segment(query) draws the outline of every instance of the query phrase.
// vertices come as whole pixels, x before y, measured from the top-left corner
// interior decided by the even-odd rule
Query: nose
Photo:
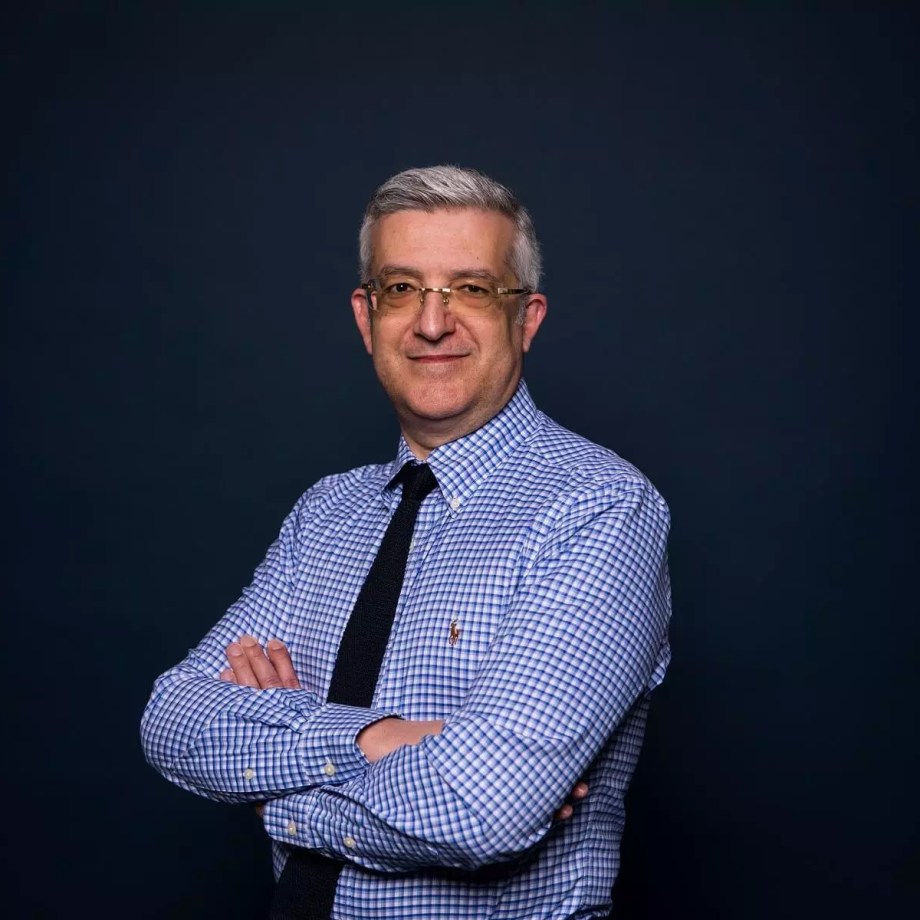
[[[421,295],[421,303],[415,320],[414,331],[419,335],[431,341],[435,341],[453,332],[455,327],[455,321],[454,316],[445,302],[445,295],[438,291],[424,290]]]

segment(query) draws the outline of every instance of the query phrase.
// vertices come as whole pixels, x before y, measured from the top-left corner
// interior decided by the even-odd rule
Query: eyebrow
[[[462,268],[452,270],[448,276],[451,281],[461,278],[468,278],[488,281],[497,285],[501,285],[501,280],[492,273],[482,269]],[[379,269],[379,276],[396,275],[406,275],[418,279],[422,279],[422,272],[411,266],[387,264]]]

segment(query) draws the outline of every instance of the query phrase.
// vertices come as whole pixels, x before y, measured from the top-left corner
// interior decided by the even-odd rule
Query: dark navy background
[[[915,917],[918,899],[917,596],[907,571],[914,559],[918,198],[917,32],[910,4],[609,4],[426,4],[172,3],[27,3],[3,13],[3,299],[6,442],[5,864],[4,911],[10,917],[257,918],[270,886],[267,844],[251,809],[214,805],[172,788],[144,764],[136,728],[154,676],[178,660],[237,596],[298,495],[321,475],[393,456],[398,431],[350,319],[358,220],[372,189],[396,170],[442,162],[475,166],[510,185],[531,208],[545,248],[550,311],[526,370],[537,404],[561,422],[627,456],[651,477],[673,507],[674,667],[657,697],[631,801],[618,918]]]

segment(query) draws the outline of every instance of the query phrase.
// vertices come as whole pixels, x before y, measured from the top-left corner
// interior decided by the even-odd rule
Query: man
[[[272,915],[348,918],[561,918],[605,916],[609,908],[624,820],[624,795],[639,754],[650,692],[662,680],[668,660],[669,585],[666,565],[667,507],[649,482],[624,460],[560,427],[537,411],[522,380],[522,364],[548,308],[539,288],[540,252],[529,216],[507,189],[473,170],[436,167],[402,172],[380,187],[368,206],[360,235],[362,284],[351,295],[357,327],[398,417],[402,435],[396,460],[323,479],[301,497],[242,597],[183,662],[159,678],[144,716],[143,735],[148,760],[175,784],[218,801],[256,803],[273,844],[279,896]],[[365,595],[379,595],[379,576],[411,499],[414,503],[390,613],[377,653]],[[360,706],[343,702],[361,680],[371,688]],[[408,476],[427,477],[434,477],[411,497]],[[330,906],[317,913],[325,885]]]

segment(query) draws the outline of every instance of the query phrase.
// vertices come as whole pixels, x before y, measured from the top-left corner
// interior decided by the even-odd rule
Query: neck
[[[452,441],[457,440],[476,428],[458,433],[443,434],[427,431],[420,431],[414,427],[401,424],[401,432],[408,446],[417,460],[424,461],[434,449]]]
[[[502,392],[468,406],[460,413],[439,418],[415,413],[408,402],[394,403],[403,437],[415,457],[424,461],[432,451],[443,445],[460,439],[481,428],[502,412],[513,398],[520,384],[521,376],[518,372],[508,383]]]
[[[413,454],[420,461],[425,461],[431,452],[442,445],[458,440],[485,426],[506,407],[510,398],[498,410],[488,415],[479,414],[465,417],[461,420],[456,418],[437,420],[427,419],[421,420],[417,418],[400,415],[399,421],[402,435]]]
[[[439,422],[428,419],[421,424],[415,419],[400,418],[400,428],[405,441],[416,458],[424,461],[432,451],[443,445],[460,439],[487,424],[495,415],[485,418],[475,417],[471,419],[464,419],[462,424],[456,419],[446,419]]]

